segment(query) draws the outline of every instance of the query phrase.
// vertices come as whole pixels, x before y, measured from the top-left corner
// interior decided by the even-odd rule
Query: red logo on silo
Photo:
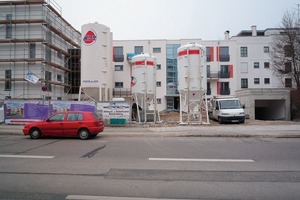
[[[97,38],[96,34],[93,30],[89,30],[85,35],[83,38],[84,43],[87,45],[92,45],[94,42],[95,44],[95,42]]]

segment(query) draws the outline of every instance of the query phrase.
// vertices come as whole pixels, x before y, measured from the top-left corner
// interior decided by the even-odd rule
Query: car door
[[[63,125],[63,130],[64,128],[65,135],[72,136],[76,136],[79,129],[82,123],[82,122],[79,120],[83,118],[82,115],[82,113],[80,113],[74,112],[76,113],[71,112],[73,113],[68,113],[67,118],[66,116],[66,121]]]
[[[65,115],[64,113],[59,113],[57,114],[56,114],[47,119],[45,123],[42,125],[41,130],[43,135],[45,136],[49,135],[54,136],[60,136],[64,135],[63,127]]]

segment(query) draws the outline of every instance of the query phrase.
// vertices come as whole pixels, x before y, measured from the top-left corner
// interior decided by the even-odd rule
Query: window
[[[212,61],[212,57],[211,53],[213,52],[213,47],[206,47],[206,62],[211,62]]]
[[[285,87],[287,88],[291,88],[292,86],[292,79],[290,78],[286,78],[285,81]]]
[[[220,78],[229,78],[230,77],[229,66],[227,65],[221,65],[220,76]]]
[[[157,104],[161,104],[161,98],[157,98]]]
[[[45,51],[46,55],[45,53],[45,59],[47,62],[51,62],[51,49],[47,46],[46,45]]]
[[[270,63],[268,62],[264,62],[264,68],[270,68]]]
[[[11,82],[12,74],[12,70],[5,70],[5,80],[6,78],[5,85],[5,91],[10,91],[11,89]]]
[[[29,46],[29,58],[35,58],[36,56],[36,44],[34,43],[30,43]]]
[[[260,84],[260,79],[258,78],[254,78],[254,84]]]
[[[6,24],[6,38],[12,38],[12,25],[13,24],[10,23]],[[6,14],[6,20],[10,22],[12,21],[12,14]]]
[[[115,71],[123,71],[123,65],[115,65]]]
[[[240,65],[240,72],[243,73],[248,73],[248,63],[246,62],[242,62]]]
[[[161,64],[157,64],[156,67],[157,70],[161,70]]]
[[[57,114],[53,116],[50,118],[49,117],[49,121],[63,121],[64,119],[64,114],[62,113],[58,113],[60,114]]]
[[[155,47],[157,48],[153,48],[153,53],[161,53],[161,48],[159,47]]]
[[[219,47],[220,51],[219,54],[220,52],[219,59],[221,61],[230,61],[229,48],[230,47],[220,47],[220,49]]]
[[[156,84],[157,87],[161,87],[161,81],[157,81]]]
[[[263,49],[264,53],[269,53],[269,46],[264,46]]]
[[[67,121],[75,121],[82,120],[83,119],[83,115],[80,113],[69,113],[67,119]]]
[[[241,81],[241,88],[248,88],[248,79],[246,78],[242,78]]]
[[[60,50],[58,53],[57,51],[57,58],[62,59],[62,54]]]
[[[52,73],[48,71],[45,71],[45,86],[47,87],[47,91],[51,91],[51,82],[50,84]]]
[[[290,62],[286,62],[285,65],[285,71],[283,71],[287,74],[292,72],[292,63]]]
[[[123,82],[115,82],[115,88],[123,88]]]
[[[240,56],[243,57],[248,57],[248,54],[247,47],[241,47],[240,50]]]
[[[220,82],[220,94],[223,95],[230,95],[230,91],[229,82]]]
[[[259,68],[259,62],[254,62],[254,66],[255,70],[257,68]]]
[[[58,74],[57,77],[57,81],[62,82],[62,75]]]
[[[270,78],[264,78],[264,84],[270,84]]]
[[[137,55],[142,53],[143,51],[143,46],[134,46],[134,53]]]
[[[178,79],[177,60],[177,49],[182,45],[178,44],[167,44],[166,47],[166,93],[169,94],[178,94],[178,92],[176,89],[168,87],[169,84],[176,85],[174,86],[178,85]],[[167,107],[169,106],[167,101]],[[173,99],[174,98],[170,99],[173,100]]]
[[[122,46],[116,46],[118,47],[113,47],[113,61],[116,62],[122,62],[124,61],[123,48]]]
[[[284,48],[285,57],[292,57],[292,50],[293,50],[291,46],[289,45],[285,45]]]
[[[205,89],[207,89],[206,93],[207,95],[211,95],[211,89],[210,82],[207,82],[207,88]]]

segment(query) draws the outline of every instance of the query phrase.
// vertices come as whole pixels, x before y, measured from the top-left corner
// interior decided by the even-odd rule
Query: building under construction
[[[69,91],[74,92],[71,86],[72,69],[68,66],[76,66],[80,63],[78,59],[72,59],[71,54],[77,57],[80,51],[75,51],[80,48],[80,32],[71,26],[62,16],[61,9],[55,1],[51,0],[15,0],[11,1],[0,1],[0,75],[0,99],[36,99],[68,100],[73,97],[68,97]],[[74,65],[70,62],[78,62]]]

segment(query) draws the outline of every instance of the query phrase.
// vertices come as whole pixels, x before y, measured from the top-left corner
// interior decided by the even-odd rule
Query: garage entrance
[[[255,100],[255,119],[260,120],[285,120],[286,112],[286,100],[281,100]]]

